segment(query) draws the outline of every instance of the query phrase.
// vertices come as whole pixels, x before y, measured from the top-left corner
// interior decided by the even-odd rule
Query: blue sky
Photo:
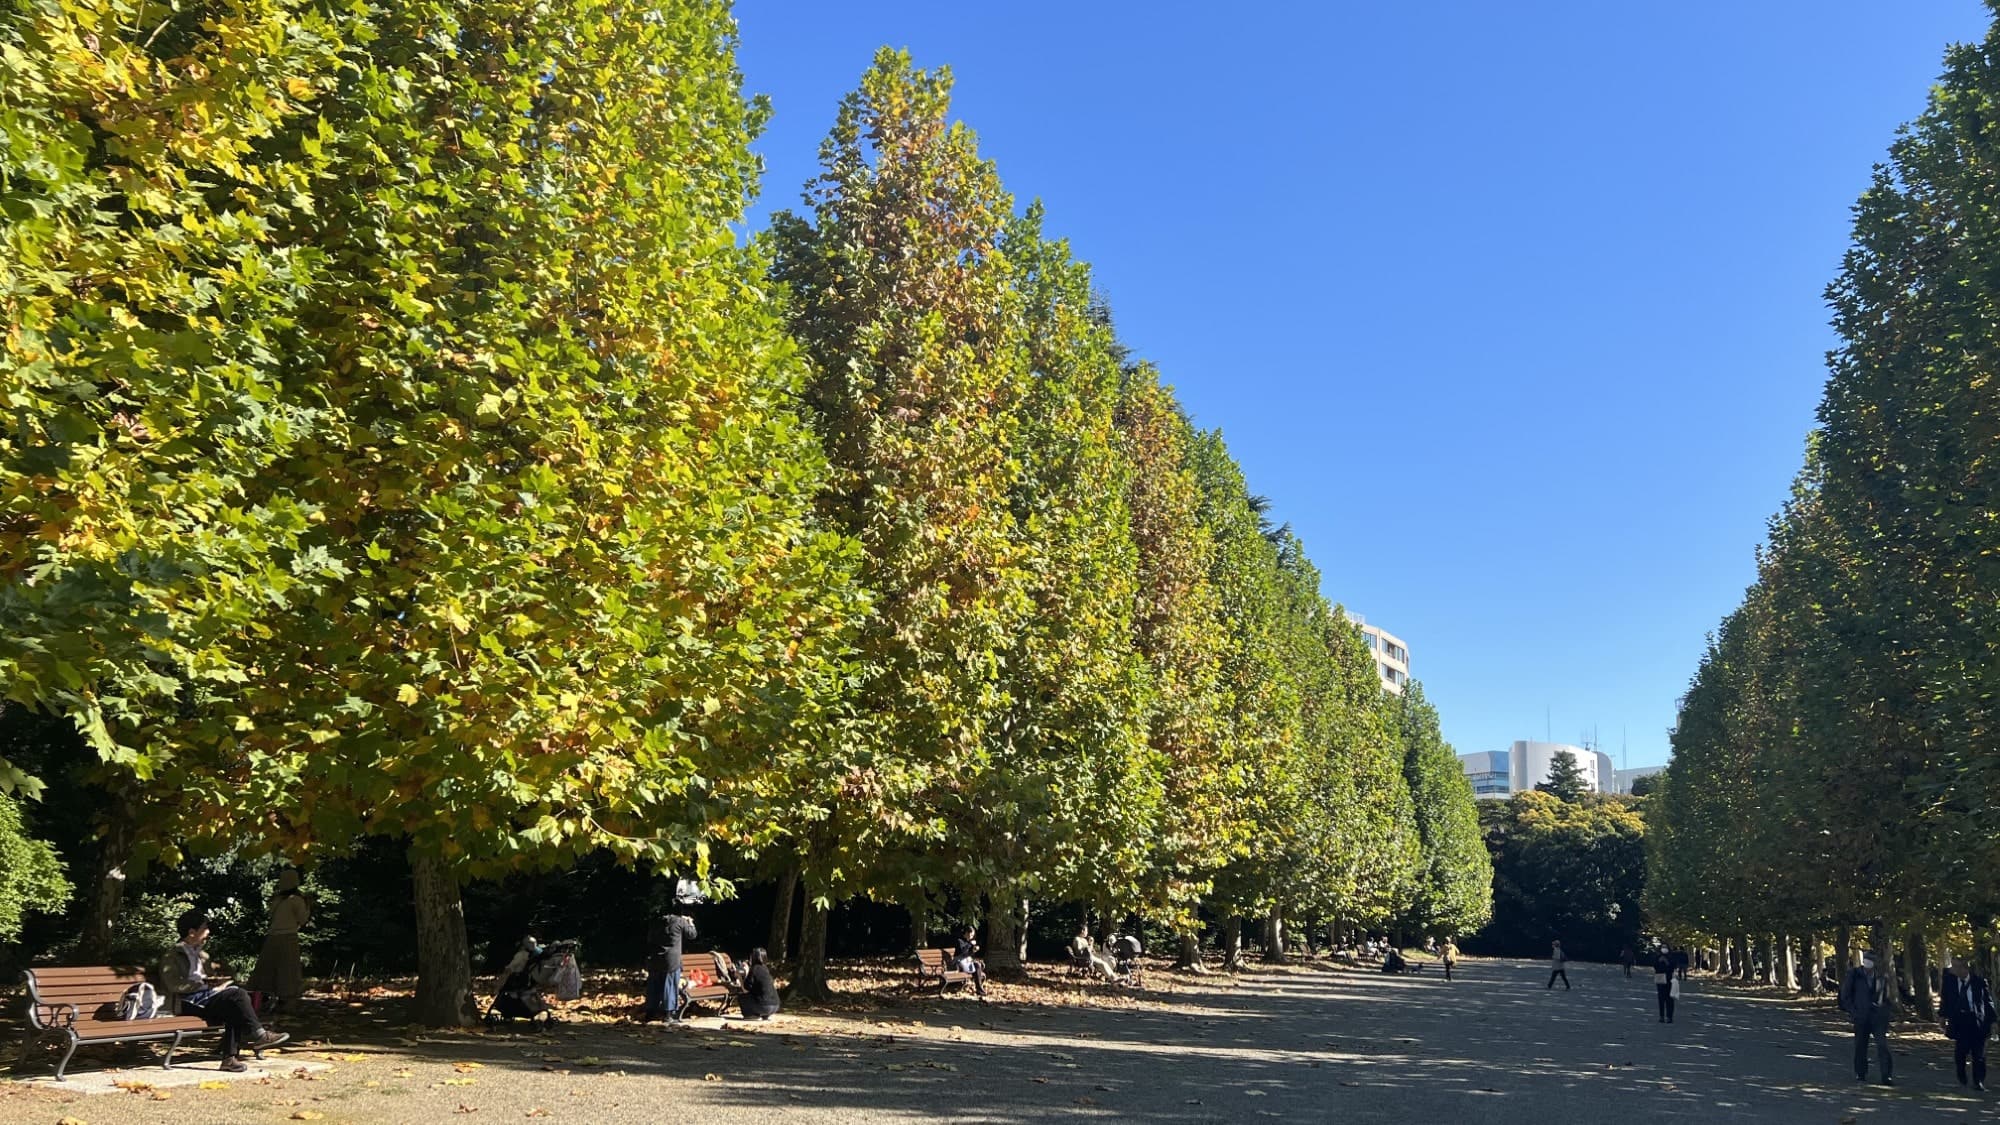
[[[1979,0],[1696,0],[1648,6],[1572,0],[1289,4],[822,2],[738,0],[746,84],[774,101],[759,214],[795,204],[837,103],[883,43],[956,73],[955,106],[1020,202],[1038,197],[1110,299],[1124,340],[1160,367],[1203,427],[1221,427],[1251,482],[1302,535],[1334,599],[1408,641],[1414,666],[1460,752],[1501,748],[1517,737],[1575,741],[1595,727],[1603,748],[1637,765],[1664,762],[1673,712],[1710,631],[1752,578],[1753,551],[1798,467],[1832,340],[1821,295],[1848,241],[1849,208],[1901,123],[1919,113],[1948,43],[1981,37],[1989,16]]]

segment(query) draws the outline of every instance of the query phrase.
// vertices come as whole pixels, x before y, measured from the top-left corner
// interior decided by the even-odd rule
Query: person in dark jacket
[[[1683,948],[1672,950],[1671,957],[1679,980],[1685,982],[1690,964],[1690,958],[1688,952]]]
[[[208,956],[203,947],[211,929],[208,917],[198,909],[183,913],[176,924],[181,940],[169,952],[163,973],[169,994],[175,998],[182,1013],[201,1017],[211,1026],[223,1027],[220,1070],[243,1073],[249,1068],[238,1055],[241,1048],[259,1052],[287,1041],[290,1036],[261,1026],[246,991],[232,984],[214,985],[208,981]]]
[[[742,1014],[747,1019],[769,1019],[780,1010],[780,1000],[774,978],[769,967],[767,951],[757,947],[751,953],[742,974]]]
[[[1970,1084],[1975,1090],[1983,1091],[1986,1072],[1986,1041],[1994,1026],[1996,1014],[1987,981],[1973,972],[1968,961],[1962,957],[1954,961],[1953,970],[1943,981],[1941,1019],[1945,1033],[1954,1041],[1954,1059],[1957,1078],[1962,1087],[1968,1084],[1968,1059],[1972,1062]]]
[[[682,974],[684,941],[697,936],[692,919],[685,915],[667,914],[656,918],[649,929],[647,947],[651,951],[647,963],[649,976],[646,987],[646,1003],[641,1016],[642,1022],[656,1017],[678,1024],[680,1011],[680,979]]]
[[[953,958],[955,970],[971,974],[977,998],[985,1000],[986,969],[983,960],[978,959],[979,945],[976,939],[976,928],[971,925],[964,925],[955,940]]]
[[[1653,967],[1659,1014],[1659,1023],[1674,1023],[1675,1001],[1673,994],[1676,967],[1672,955],[1662,948],[1657,956]]]
[[[1893,1084],[1893,1056],[1886,1036],[1897,995],[1889,975],[1872,954],[1864,953],[1860,964],[1849,973],[1840,997],[1840,1007],[1851,1018],[1854,1034],[1854,1068],[1858,1081],[1867,1080],[1869,1041],[1873,1039],[1878,1053],[1881,1085]]]

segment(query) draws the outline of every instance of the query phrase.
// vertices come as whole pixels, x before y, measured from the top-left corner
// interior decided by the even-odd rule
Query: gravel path
[[[789,1123],[909,1120],[1010,1123],[1084,1119],[1231,1122],[1267,1119],[1551,1125],[1570,1122],[1737,1121],[1776,1124],[1971,1120],[2000,1102],[1961,1095],[1940,1037],[1906,1035],[1899,1044],[1898,1087],[1857,1086],[1847,1075],[1849,1041],[1822,1005],[1809,1006],[1693,980],[1674,1026],[1656,1023],[1649,973],[1626,980],[1617,967],[1571,965],[1574,991],[1544,989],[1545,970],[1529,962],[1467,962],[1457,982],[1306,969],[1247,974],[1199,995],[1134,1008],[982,1006],[956,997],[871,1016],[806,1015],[755,1026],[713,1020],[681,1033],[614,1025],[563,1028],[554,1034],[453,1036],[301,1052],[329,1069],[212,1090],[179,1090],[164,1105],[142,1092],[85,1097],[9,1086],[0,1095],[0,1120],[53,1124],[66,1115],[92,1125],[169,1121],[274,1123],[297,1119],[389,1125],[538,1120],[637,1125],[672,1119],[731,1125],[768,1125],[776,1113]]]

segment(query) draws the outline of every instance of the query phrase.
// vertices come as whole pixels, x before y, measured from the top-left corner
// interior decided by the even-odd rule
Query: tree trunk
[[[1844,987],[1846,976],[1853,964],[1852,933],[1849,925],[1843,924],[1837,927],[1835,935],[1835,977],[1840,983],[1835,988]]]
[[[1907,953],[1909,960],[1910,985],[1915,998],[1915,1007],[1920,1017],[1927,1023],[1936,1022],[1936,1017],[1928,965],[1929,952],[1926,943],[1926,936],[1921,924],[1913,923],[1908,928]]]
[[[989,911],[987,919],[986,966],[990,976],[1000,979],[1019,979],[1023,974],[1021,952],[1020,902],[1013,887],[1001,885],[988,892]]]
[[[1755,967],[1752,951],[1751,941],[1748,935],[1738,935],[1737,939],[1738,979],[1747,982],[1753,981],[1755,976]]]
[[[1188,932],[1180,935],[1178,940],[1179,952],[1175,970],[1203,974],[1207,972],[1203,963],[1199,932]]]
[[[461,892],[457,875],[442,858],[423,853],[413,847],[409,854],[414,884],[418,972],[414,1009],[414,1022],[431,1027],[467,1026],[479,1022],[479,1010],[471,991],[471,967]]]
[[[1780,972],[1782,988],[1794,992],[1799,990],[1797,967],[1798,963],[1797,953],[1799,944],[1795,937],[1788,935],[1781,935],[1782,953],[1780,960]]]
[[[83,922],[79,954],[89,960],[101,963],[109,959],[117,919],[122,909],[126,880],[125,868],[130,859],[134,842],[134,821],[127,803],[114,791],[111,795],[110,810],[95,867],[95,892],[90,898]]]
[[[903,905],[908,917],[908,926],[903,954],[912,956],[929,944],[930,934],[928,904],[926,898],[920,892],[911,895]]]
[[[777,892],[770,921],[769,934],[766,949],[769,956],[775,961],[785,961],[789,959],[791,920],[800,874],[795,868],[786,871],[777,881]]]
[[[1282,911],[1274,906],[1267,915],[1264,921],[1264,948],[1263,959],[1266,963],[1279,964],[1289,963],[1285,946],[1284,923]]]
[[[1819,933],[1815,931],[1806,935],[1802,942],[1803,950],[1802,980],[1803,990],[1809,995],[1816,995],[1822,991],[1823,968],[1821,946]]]
[[[1232,972],[1239,970],[1242,966],[1242,934],[1241,917],[1231,914],[1224,923],[1224,970]]]
[[[1773,969],[1772,940],[1769,934],[1760,934],[1752,938],[1750,954],[1753,968],[1752,979],[1757,983],[1768,985],[1776,983]]]
[[[808,899],[803,915],[797,968],[785,994],[788,999],[823,1002],[831,998],[826,969],[826,952],[829,909]]]

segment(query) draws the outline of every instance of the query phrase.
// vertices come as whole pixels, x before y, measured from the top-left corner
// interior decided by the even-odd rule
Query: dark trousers
[[[1885,1080],[1893,1077],[1893,1058],[1887,1038],[1887,1019],[1871,1019],[1854,1026],[1854,1068],[1858,1079],[1866,1079],[1868,1066],[1868,1047],[1871,1037],[1875,1042],[1879,1063],[1880,1076]]]
[[[1660,1022],[1673,1022],[1675,1006],[1675,1000],[1672,994],[1672,987],[1671,983],[1656,985]]]
[[[1561,978],[1566,990],[1570,990],[1570,986],[1565,969],[1556,969],[1552,971],[1547,987],[1552,989],[1553,985],[1558,978]]]
[[[1445,960],[1442,962],[1444,974],[1444,978],[1448,981],[1452,980],[1452,973],[1454,962],[1450,960]]]
[[[1980,1032],[1963,1036],[1954,1036],[1954,1061],[1957,1078],[1962,1085],[1967,1083],[1967,1062],[1969,1057],[1972,1063],[1971,1081],[1983,1084],[1986,1076],[1986,1036],[1981,1028]]]
[[[233,986],[218,989],[198,1003],[188,1002],[184,1005],[189,1012],[204,1019],[208,1025],[222,1027],[221,1057],[227,1059],[237,1057],[242,1042],[255,1040],[263,1033],[247,992]]]

